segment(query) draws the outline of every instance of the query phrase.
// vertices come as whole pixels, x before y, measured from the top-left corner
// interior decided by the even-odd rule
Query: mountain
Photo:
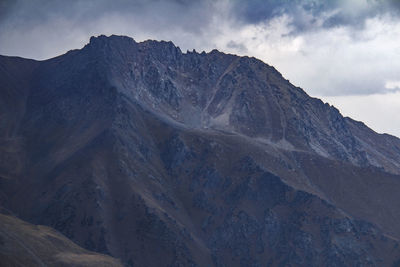
[[[377,134],[362,123],[343,117],[336,108],[308,95],[301,89],[290,84],[277,70],[257,59],[226,54],[217,51],[184,53],[171,42],[146,41],[138,43],[127,36],[93,37],[85,47],[48,60],[38,61],[13,57],[0,56],[0,204],[27,222],[52,227],[85,249],[107,254],[119,259],[127,266],[397,266],[400,262],[400,206],[396,205],[400,200],[400,139],[386,134]]]
[[[10,215],[0,214],[0,252],[1,266],[83,266],[87,267],[92,266],[122,266],[121,263],[111,257],[90,252],[79,247],[62,235],[49,227],[32,225],[22,221]]]

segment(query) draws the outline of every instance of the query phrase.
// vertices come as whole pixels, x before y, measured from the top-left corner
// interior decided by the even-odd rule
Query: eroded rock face
[[[376,150],[355,135],[351,122],[342,117],[337,109],[309,96],[299,88],[294,87],[273,68],[254,58],[227,55],[214,50],[209,53],[182,52],[170,42],[147,41],[142,43],[137,43],[131,38],[115,36],[107,37],[101,36],[93,39],[80,53],[94,56],[107,74],[110,82],[116,86],[117,90],[155,112],[191,127],[221,129],[263,139],[276,144],[287,143],[297,148],[342,161],[348,161],[359,166],[371,165],[384,168],[388,171],[398,173],[400,157],[380,149]],[[385,139],[377,134],[375,138]]]
[[[400,142],[396,137],[377,134],[362,124],[341,116],[337,109],[309,96],[299,88],[293,86],[273,68],[256,59],[224,54],[214,50],[209,53],[183,52],[170,42],[147,41],[138,44],[132,38],[117,36],[94,36],[83,49],[71,51],[62,56],[41,62],[5,57],[0,58],[0,86],[0,101],[5,103],[9,100],[16,105],[0,108],[5,123],[1,124],[0,169],[0,199],[2,205],[29,222],[51,226],[85,248],[117,257],[127,266],[389,266],[399,259],[400,208],[392,203],[399,202]]]

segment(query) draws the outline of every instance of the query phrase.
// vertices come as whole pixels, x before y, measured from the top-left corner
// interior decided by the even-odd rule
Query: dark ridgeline
[[[11,57],[0,57],[0,201],[2,207],[28,222],[53,227],[83,248],[118,258],[127,266],[390,266],[400,263],[400,204],[400,140],[392,136],[377,134],[363,124],[342,116],[336,108],[310,97],[301,89],[292,85],[272,67],[254,58],[229,55],[214,50],[208,53],[182,52],[170,42],[146,41],[138,44],[131,38],[119,36],[93,37],[85,47],[45,61],[36,61]],[[4,259],[12,258],[3,245],[0,241],[0,256]]]

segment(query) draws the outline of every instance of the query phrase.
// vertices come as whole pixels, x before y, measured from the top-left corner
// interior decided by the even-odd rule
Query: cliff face
[[[59,57],[40,62],[8,57],[0,57],[1,119],[0,198],[2,205],[29,222],[51,226],[87,249],[109,254],[121,259],[128,266],[261,266],[265,265],[344,266],[389,266],[400,258],[399,237],[400,206],[394,204],[400,200],[400,141],[395,137],[377,134],[361,123],[342,117],[338,110],[307,94],[284,79],[278,71],[257,59],[224,54],[214,50],[209,53],[182,52],[170,42],[147,41],[138,44],[132,38],[117,36],[91,38],[83,49],[71,51]]]

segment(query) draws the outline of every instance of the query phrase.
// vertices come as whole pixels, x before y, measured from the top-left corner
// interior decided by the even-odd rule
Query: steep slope
[[[0,56],[0,82],[1,86],[0,95],[0,147],[1,151],[0,156],[0,177],[7,178],[12,177],[20,173],[22,166],[23,156],[22,141],[19,135],[17,135],[17,131],[25,112],[25,104],[27,100],[33,69],[38,66],[38,62],[31,60],[13,57],[6,57]]]
[[[389,266],[400,258],[399,235],[400,206],[392,205],[400,200],[399,157],[400,142],[397,138],[375,133],[362,124],[342,117],[336,109],[313,98],[287,81],[273,68],[255,59],[224,54],[215,50],[208,53],[182,52],[170,42],[147,41],[137,44],[132,38],[116,36],[91,38],[83,49],[71,51],[59,57],[40,62],[4,57],[0,58],[2,102],[8,94],[17,105],[3,110],[0,117],[15,123],[4,124],[4,131],[10,132],[2,140],[18,140],[18,145],[2,146],[0,185],[1,204],[29,222],[51,226],[85,248],[121,258],[127,266],[257,266],[265,264],[295,266]],[[12,67],[22,61],[26,69]]]
[[[84,48],[89,53],[94,50],[105,55],[104,63],[118,68],[110,68],[109,79],[124,94],[159,114],[166,114],[173,120],[195,128],[211,127],[254,137],[289,148],[313,152],[323,156],[350,162],[360,166],[371,165],[379,167],[387,164],[386,171],[399,172],[399,154],[387,152],[393,150],[392,145],[399,149],[399,143],[387,144],[382,136],[374,135],[385,148],[377,148],[384,158],[378,156],[352,134],[349,123],[342,117],[337,109],[317,99],[309,97],[304,91],[292,85],[286,80],[275,69],[256,59],[223,54],[215,50],[208,53],[190,53],[184,54],[170,42],[161,42],[149,41],[138,44],[129,38],[99,36],[91,39],[91,43]]]
[[[51,228],[43,226],[36,226],[29,224],[9,215],[0,214],[0,265],[3,266],[84,266],[122,266],[120,262],[110,257],[96,253],[90,252],[78,246]]]

